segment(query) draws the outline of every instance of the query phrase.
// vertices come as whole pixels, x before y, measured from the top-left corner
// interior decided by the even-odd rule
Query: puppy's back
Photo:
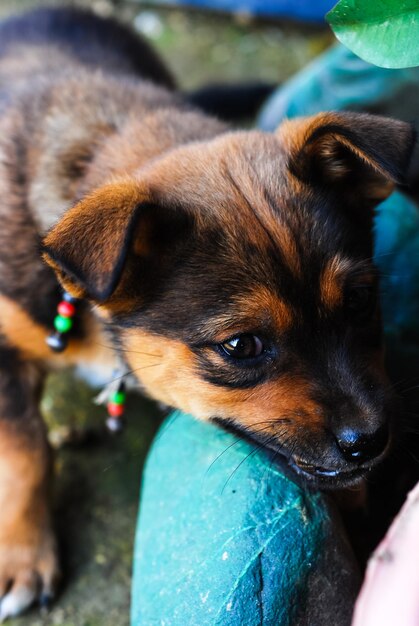
[[[170,88],[174,87],[174,82],[169,72],[149,45],[138,35],[129,28],[113,20],[100,17],[90,12],[79,8],[65,7],[61,8],[39,8],[21,15],[14,16],[0,22],[0,67],[13,62],[15,72],[21,76],[23,71],[30,76],[28,68],[37,73],[50,73],[54,68],[58,70],[63,67],[63,56],[68,64],[82,65],[92,69],[102,69],[108,73],[139,76]]]

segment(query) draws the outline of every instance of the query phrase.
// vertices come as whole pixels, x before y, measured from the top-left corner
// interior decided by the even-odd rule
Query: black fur
[[[57,8],[40,8],[5,20],[0,23],[0,55],[6,54],[10,46],[18,44],[56,45],[62,50],[66,50],[83,64],[92,67],[104,67],[109,72],[133,74],[150,79],[169,88],[174,88],[174,80],[165,66],[147,43],[128,27],[113,20],[95,15],[89,11],[73,7]]]

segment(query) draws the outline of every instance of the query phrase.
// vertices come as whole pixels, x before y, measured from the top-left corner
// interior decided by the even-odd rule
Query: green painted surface
[[[310,493],[285,476],[267,453],[213,425],[196,421],[193,417],[176,412],[164,424],[154,443],[146,465],[141,502],[141,513],[136,542],[132,604],[132,626],[183,626],[187,625],[212,626],[248,625],[257,626],[292,626],[296,609],[302,606],[308,576],[322,552],[323,540],[329,524],[326,502],[319,493]]]

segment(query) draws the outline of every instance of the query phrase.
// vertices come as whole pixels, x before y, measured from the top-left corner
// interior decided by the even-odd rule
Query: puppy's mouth
[[[366,462],[357,464],[353,466],[341,467],[329,467],[318,464],[314,461],[305,459],[294,452],[292,454],[283,447],[279,447],[269,442],[265,447],[275,453],[275,456],[283,459],[291,470],[300,477],[308,484],[315,488],[326,489],[338,489],[355,486],[360,483],[365,476],[386,456],[386,451],[379,456]]]
[[[352,486],[360,482],[372,468],[372,463],[345,469],[329,468],[312,464],[296,456],[292,456],[287,459],[289,465],[298,475],[302,477],[308,482],[317,486],[325,488],[329,487],[334,488],[339,487]]]
[[[278,462],[282,459],[284,466],[288,466],[294,473],[314,488],[325,489],[337,489],[355,486],[386,457],[390,445],[377,457],[356,465],[343,467],[329,467],[318,464],[314,461],[309,461],[294,453],[289,452],[286,447],[256,434],[232,421],[227,422],[224,418],[211,418],[225,429],[240,435],[247,440],[257,444],[259,449],[263,447],[271,453]]]
[[[289,465],[296,474],[304,478],[307,482],[312,484],[321,488],[338,488],[355,486],[360,481],[386,458],[391,446],[391,436],[384,450],[376,456],[355,465],[343,467],[330,467],[319,465],[312,461],[309,461],[295,454],[287,455],[287,460]]]

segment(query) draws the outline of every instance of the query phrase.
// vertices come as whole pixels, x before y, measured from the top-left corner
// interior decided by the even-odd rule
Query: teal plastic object
[[[388,373],[396,385],[400,385],[400,381],[410,381],[411,395],[416,384],[418,392],[410,398],[411,406],[407,408],[416,412],[419,399],[419,226],[419,207],[401,193],[395,192],[378,208],[375,223],[375,261],[381,273],[380,281],[383,321],[386,340],[386,364]]]
[[[378,207],[375,222],[375,262],[380,271],[381,297],[385,335],[387,344],[391,344],[402,353],[413,350],[419,358],[419,207],[401,193],[396,191],[383,203]]]
[[[308,492],[285,475],[266,453],[213,425],[199,422],[190,416],[178,412],[171,415],[155,441],[145,469],[134,560],[134,575],[132,591],[132,626],[245,626],[296,626],[307,601],[314,594],[318,605],[319,596],[313,574],[321,570],[327,542],[331,556],[323,582],[330,589],[341,575],[342,554],[348,552],[346,544],[338,547],[330,538],[333,524],[327,501],[321,494]],[[355,568],[350,556],[345,556],[343,589],[338,592],[343,598],[350,589],[351,601],[349,607],[339,599],[336,611],[340,626],[349,624],[350,609],[358,584]],[[312,626],[325,624],[321,620],[312,622]]]
[[[419,122],[419,68],[387,69],[377,67],[364,61],[339,43],[320,55],[304,68],[281,85],[264,104],[259,117],[258,126],[267,131],[274,131],[283,119],[316,114],[321,111],[344,110],[359,111],[391,116],[410,122]]]

